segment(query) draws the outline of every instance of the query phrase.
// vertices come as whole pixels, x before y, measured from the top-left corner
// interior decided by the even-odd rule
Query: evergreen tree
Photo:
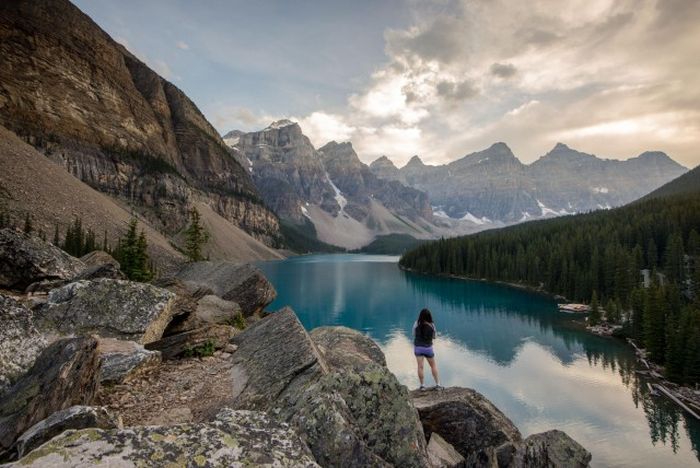
[[[193,262],[204,260],[202,253],[202,249],[208,240],[209,238],[209,234],[201,224],[200,215],[197,209],[193,208],[190,212],[190,224],[185,232],[185,253],[189,260]]]
[[[56,224],[55,227],[53,241],[53,245],[58,246],[60,246],[60,244],[59,229],[58,224]]]
[[[594,326],[600,324],[601,320],[601,314],[598,301],[597,292],[594,290],[592,294],[592,297],[590,305],[590,310],[588,318],[589,325]]]
[[[28,212],[26,213],[24,222],[23,231],[28,234],[31,234],[33,230],[33,225],[31,217]]]
[[[123,237],[119,239],[117,246],[113,254],[115,259],[120,263],[121,269],[130,280],[137,281],[149,281],[153,276],[149,263],[147,251],[147,240],[144,231],[138,232],[138,220],[134,216],[130,221],[127,231]]]

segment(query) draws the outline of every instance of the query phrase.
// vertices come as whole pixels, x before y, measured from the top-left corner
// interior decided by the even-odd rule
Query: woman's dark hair
[[[430,310],[426,308],[425,308],[420,311],[418,319],[418,324],[424,323],[428,323],[432,324],[433,322],[432,316]]]

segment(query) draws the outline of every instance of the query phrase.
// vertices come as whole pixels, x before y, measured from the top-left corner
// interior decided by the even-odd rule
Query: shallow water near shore
[[[432,309],[438,332],[435,349],[443,386],[469,386],[484,394],[516,424],[524,436],[554,428],[564,430],[593,453],[592,466],[695,466],[699,464],[700,424],[664,398],[650,396],[643,381],[633,372],[637,367],[632,350],[619,340],[594,336],[582,329],[579,318],[558,311],[552,298],[505,286],[475,281],[431,277],[400,271],[397,257],[358,255],[311,255],[258,264],[279,292],[270,310],[291,305],[307,329],[325,325],[343,325],[366,333],[379,343],[386,355],[388,366],[404,384],[411,388],[417,387],[410,329],[421,307]],[[432,382],[426,365],[426,383]]]

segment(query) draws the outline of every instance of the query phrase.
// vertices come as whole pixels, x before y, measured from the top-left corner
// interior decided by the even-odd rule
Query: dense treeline
[[[666,366],[667,375],[675,380],[692,383],[700,381],[700,305],[698,301],[698,286],[700,279],[700,214],[700,192],[671,197],[644,200],[622,208],[523,224],[504,229],[458,238],[441,240],[422,245],[404,255],[400,262],[402,267],[427,273],[452,275],[525,284],[567,297],[572,300],[600,304],[608,321],[622,323],[624,332],[644,345],[654,361]],[[647,281],[643,281],[642,270],[648,270]]]

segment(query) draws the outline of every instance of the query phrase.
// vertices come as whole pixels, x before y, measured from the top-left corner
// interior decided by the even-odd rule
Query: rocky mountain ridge
[[[229,132],[223,137],[230,145],[239,162],[248,169],[265,202],[284,220],[298,226],[308,226],[322,242],[348,248],[357,248],[368,244],[378,235],[397,233],[407,234],[417,238],[432,238],[444,233],[435,222],[427,194],[396,181],[389,181],[376,177],[366,164],[361,162],[350,143],[331,142],[317,150],[303,133],[299,125],[287,119],[273,123],[262,131],[245,133],[238,131]]]
[[[275,297],[274,289],[254,266],[224,262],[192,263],[175,276],[147,284],[104,278],[75,281],[76,273],[89,264],[115,261],[103,253],[94,253],[80,260],[68,258],[48,243],[14,230],[3,229],[0,238],[11,239],[13,247],[2,252],[4,274],[0,279],[0,319],[9,326],[0,328],[0,460],[11,466],[69,466],[103,464],[119,466],[204,465],[445,467],[474,466],[551,468],[588,466],[592,455],[562,431],[549,431],[524,438],[510,420],[483,396],[464,387],[410,393],[388,369],[380,346],[360,332],[343,327],[323,327],[307,332],[289,307],[273,313],[261,312]],[[12,279],[23,275],[26,282],[54,279],[60,282],[47,293],[25,295]],[[29,344],[19,356],[13,345],[26,338]],[[60,319],[69,311],[72,320]],[[106,318],[115,326],[103,327]]]
[[[397,180],[428,193],[432,201],[436,216],[454,219],[471,220],[490,227],[515,223],[537,218],[563,215],[620,206],[636,199],[684,173],[686,169],[661,152],[646,152],[637,157],[623,161],[601,159],[593,155],[580,152],[560,143],[532,164],[526,165],[520,162],[505,143],[499,142],[484,150],[472,153],[448,164],[437,166],[426,165],[415,155],[404,167],[398,168],[384,155],[369,165],[376,176],[390,180]]]
[[[189,210],[196,201],[204,201],[221,216],[269,245],[280,245],[278,219],[263,203],[248,173],[236,160],[218,134],[192,101],[178,88],[160,76],[114,40],[89,18],[67,0],[52,0],[33,2],[11,0],[0,3],[0,49],[3,59],[0,63],[0,123],[15,133],[90,186],[132,205],[159,229],[171,235],[180,231],[186,224]]]

